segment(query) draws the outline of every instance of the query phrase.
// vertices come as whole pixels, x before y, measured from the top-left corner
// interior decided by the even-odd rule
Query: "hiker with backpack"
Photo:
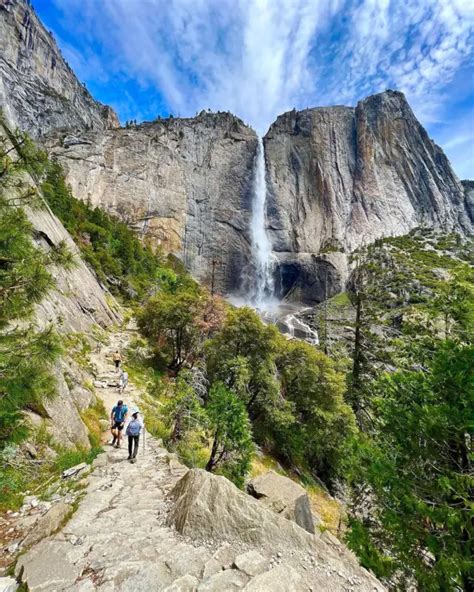
[[[143,429],[143,425],[141,421],[138,417],[140,411],[136,410],[132,414],[132,418],[128,425],[126,430],[126,434],[128,437],[128,453],[129,451],[128,459],[131,463],[135,463],[139,447],[139,442],[141,430]]]
[[[125,422],[126,417],[128,413],[128,407],[124,404],[122,400],[119,400],[116,406],[113,407],[110,418],[111,420],[111,430],[113,438],[111,445],[117,447],[115,448],[120,448],[121,439],[122,435],[121,433],[123,429]]]

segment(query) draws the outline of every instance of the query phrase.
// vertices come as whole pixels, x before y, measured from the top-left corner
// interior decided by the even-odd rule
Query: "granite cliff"
[[[469,209],[469,185],[462,186],[444,153],[429,137],[414,115],[402,93],[387,91],[361,101],[356,108],[344,107],[318,108],[284,114],[273,124],[264,139],[267,171],[267,229],[275,256],[275,283],[278,296],[310,302],[319,301],[343,289],[348,273],[347,253],[382,236],[405,234],[415,227],[425,226],[442,231],[471,232],[472,214]],[[124,218],[136,229],[184,259],[188,269],[199,279],[206,280],[213,259],[218,261],[215,275],[221,290],[238,291],[244,270],[252,268],[249,226],[252,210],[252,184],[256,144],[256,134],[233,115],[203,113],[194,118],[161,120],[127,129],[85,132],[75,135],[50,133],[46,142],[52,152],[63,164],[75,194],[80,198],[102,206]]]
[[[111,108],[94,100],[83,84],[80,83],[62,55],[51,33],[46,30],[29,3],[24,0],[0,0],[0,104],[9,122],[36,138],[52,129],[90,128],[95,129],[103,129],[120,126],[117,117]]]
[[[472,214],[468,206],[468,197],[443,152],[429,137],[414,115],[402,92],[386,91],[359,102],[355,108],[336,106],[289,112],[279,117],[265,136],[265,143],[269,183],[268,211],[270,236],[279,264],[279,290],[282,295],[291,290],[303,299],[319,300],[339,290],[345,280],[346,254],[383,236],[402,235],[420,225],[443,231],[469,232],[472,228]]]
[[[195,118],[158,120],[138,126],[104,131],[85,131],[76,135],[52,133],[44,139],[51,153],[60,160],[76,197],[100,206],[124,219],[141,234],[148,237],[157,245],[180,256],[193,275],[203,281],[208,280],[211,261],[216,260],[215,270],[216,280],[222,290],[234,291],[239,288],[241,271],[251,264],[249,226],[252,203],[252,170],[257,141],[256,133],[231,114],[203,112]]]
[[[158,120],[121,129],[112,111],[94,100],[68,67],[54,41],[25,0],[0,0],[0,102],[8,120],[33,134],[62,164],[76,197],[100,206],[124,219],[132,228],[181,258],[194,276],[209,283],[211,274],[221,292],[237,292],[245,285],[244,278],[254,278],[250,227],[257,136],[255,132],[232,114],[202,112],[194,118]],[[343,289],[348,275],[348,254],[362,244],[384,236],[403,234],[418,226],[465,233],[472,231],[472,188],[458,180],[442,150],[428,136],[400,92],[388,91],[361,100],[355,108],[336,106],[288,112],[278,117],[264,138],[267,175],[267,231],[273,247],[275,286],[278,297],[314,303]]]
[[[65,245],[73,257],[73,264],[70,268],[57,265],[51,269],[54,280],[54,286],[43,300],[36,305],[33,325],[40,329],[53,328],[64,339],[69,339],[71,343],[78,340],[93,341],[90,336],[104,329],[110,328],[121,319],[117,304],[82,258],[79,249],[61,222],[52,212],[43,198],[41,186],[33,172],[22,179],[22,186],[37,194],[39,203],[34,206],[25,202],[24,209],[34,230],[33,239],[37,249],[48,252],[61,244]],[[75,354],[76,348],[69,345],[55,364],[53,372],[57,385],[55,397],[45,397],[38,406],[29,407],[26,414],[31,424],[39,428],[44,426],[58,446],[79,446],[86,449],[90,447],[87,429],[80,416],[95,400],[93,392],[87,386],[91,378],[86,368],[77,361]],[[0,121],[0,138],[13,138],[11,130]],[[15,159],[22,157],[10,144],[10,154],[16,154]]]

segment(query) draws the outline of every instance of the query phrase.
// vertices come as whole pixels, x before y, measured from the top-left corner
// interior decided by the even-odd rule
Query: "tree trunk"
[[[217,432],[214,437],[213,446],[212,444],[211,454],[205,468],[207,471],[212,472],[215,465],[215,459],[217,454],[218,446],[218,441]]]

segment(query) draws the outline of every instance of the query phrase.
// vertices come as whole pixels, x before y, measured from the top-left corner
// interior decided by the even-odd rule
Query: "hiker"
[[[133,463],[137,462],[135,461],[138,452],[139,446],[140,433],[143,427],[142,423],[138,417],[140,411],[136,410],[132,414],[132,418],[128,425],[126,430],[126,434],[128,437],[128,453],[129,451],[128,459]]]
[[[122,394],[124,391],[128,383],[128,373],[124,370],[122,370],[120,374],[118,388],[120,394]]]
[[[121,356],[119,350],[116,350],[114,354],[113,355],[113,360],[115,367],[116,371],[119,372],[120,368],[121,360]]]
[[[121,432],[123,429],[128,411],[128,407],[124,404],[122,400],[119,400],[116,406],[113,407],[110,418],[112,426],[111,430],[113,438],[111,445],[117,447],[115,448],[120,448],[121,438],[122,437]]]

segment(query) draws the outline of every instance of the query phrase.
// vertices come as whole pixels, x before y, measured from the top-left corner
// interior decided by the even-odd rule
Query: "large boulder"
[[[303,589],[300,585],[301,579],[301,575],[293,568],[286,566],[280,565],[265,573],[260,574],[256,577],[244,588],[244,592],[261,592],[265,590],[276,592],[297,592]]]
[[[311,533],[315,532],[312,514],[308,496],[304,488],[290,479],[278,474],[273,471],[272,470],[251,480],[248,485],[248,492],[260,501],[264,503],[266,507],[288,519],[293,521],[306,530]]]
[[[314,537],[293,523],[265,508],[259,502],[238,489],[228,480],[199,469],[194,469],[189,471],[176,485],[170,494],[174,504],[168,518],[168,523],[176,528],[183,535],[218,541],[234,541],[267,545],[284,550],[290,545],[300,548],[309,548],[313,543]]]
[[[376,579],[359,565],[355,557],[340,542],[336,544],[319,532],[315,535],[309,533],[295,523],[274,512],[236,487],[228,480],[199,469],[192,469],[178,481],[170,494],[171,504],[167,519],[168,525],[175,527],[178,532],[198,545],[204,540],[205,544],[224,543],[205,564],[198,592],[242,589],[256,592],[314,590],[331,590],[339,592],[357,587],[358,592],[381,592],[385,589]]]

